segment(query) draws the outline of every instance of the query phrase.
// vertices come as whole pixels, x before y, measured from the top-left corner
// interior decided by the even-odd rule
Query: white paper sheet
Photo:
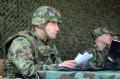
[[[87,53],[89,52],[85,52],[83,55],[79,53],[75,59],[74,59],[78,65],[86,63],[87,61],[93,57],[92,54]]]

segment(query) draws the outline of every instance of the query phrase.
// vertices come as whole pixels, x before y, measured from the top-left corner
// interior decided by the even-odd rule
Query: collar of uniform
[[[110,46],[108,45],[102,50],[99,49],[95,43],[94,46],[97,50],[97,51],[104,52],[105,56],[107,54]]]
[[[98,52],[99,51],[103,51],[101,50],[100,50],[96,44],[94,44],[94,46]]]

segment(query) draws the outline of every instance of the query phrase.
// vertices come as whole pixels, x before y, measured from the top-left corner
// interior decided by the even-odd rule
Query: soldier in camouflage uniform
[[[6,52],[5,52],[7,56],[6,57],[7,59],[5,69],[5,77],[10,78],[18,77],[22,78],[35,79],[37,78],[36,74],[38,71],[45,70],[57,70],[55,69],[59,66],[62,66],[70,68],[74,68],[76,65],[76,64],[74,60],[67,60],[63,62],[61,60],[59,56],[59,54],[55,46],[55,45],[48,44],[51,39],[55,39],[59,30],[59,23],[61,23],[61,16],[59,12],[54,8],[47,6],[40,6],[35,12],[32,18],[32,23],[34,26],[31,31],[24,31],[20,32],[13,36],[8,39],[5,45],[6,48],[5,49]]]
[[[112,40],[115,39],[117,39],[116,34],[110,31],[108,31],[108,29],[104,27],[101,27],[96,29],[92,32],[93,40],[94,38],[94,43],[93,47],[92,47],[89,49],[84,51],[91,53],[93,56],[93,58],[89,61],[87,66],[94,69],[94,68],[97,69],[105,67],[108,68],[119,68],[120,66],[120,64],[108,61],[110,63],[104,64],[106,59],[107,54]]]

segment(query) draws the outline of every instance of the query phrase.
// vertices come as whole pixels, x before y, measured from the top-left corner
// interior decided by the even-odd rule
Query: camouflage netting
[[[8,37],[14,34],[19,31],[23,30],[32,26],[31,23],[31,17],[36,8],[42,5],[48,5],[57,8],[61,13],[63,17],[63,22],[60,28],[61,31],[58,38],[54,41],[56,44],[60,52],[64,54],[61,55],[63,59],[71,59],[73,58],[78,54],[76,53],[81,52],[87,48],[91,46],[91,38],[90,33],[94,28],[99,27],[105,26],[108,27],[114,31],[120,33],[120,9],[120,0],[0,0],[0,42],[0,57],[2,57],[3,53],[3,44],[7,38]]]

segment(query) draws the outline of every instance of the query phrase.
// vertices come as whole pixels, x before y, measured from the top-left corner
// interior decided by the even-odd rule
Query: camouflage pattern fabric
[[[93,56],[88,62],[86,65],[87,68],[98,69],[104,68],[111,69],[116,69],[114,70],[119,69],[120,69],[120,64],[110,62],[107,58],[108,53],[109,49],[109,46],[107,46],[102,50],[104,51],[99,50],[99,49],[95,44],[94,46],[90,48],[87,50],[84,51],[87,52],[93,55]],[[83,53],[84,53],[84,52],[83,51]]]
[[[109,47],[108,46],[105,48],[104,49],[102,52],[95,44],[94,46],[84,51],[87,52],[93,55],[93,56],[89,62],[88,62],[87,66],[91,68],[103,68],[104,66],[106,56],[108,52]],[[84,52],[83,51],[83,53],[84,53]]]
[[[49,21],[57,22],[61,23],[61,16],[59,11],[54,8],[53,8],[49,6],[42,6],[38,8],[37,9],[34,13],[32,19],[32,24],[35,25],[42,25]]]
[[[58,54],[58,52],[55,46],[56,45],[49,45],[48,43],[44,43],[38,36],[36,32],[34,30],[34,29],[30,32],[21,32],[17,34],[8,40],[7,44],[10,44],[10,47],[9,47],[7,56],[8,60],[12,60],[14,68],[15,68],[14,70],[15,74],[19,74],[23,76],[24,77],[28,77],[30,78],[32,76],[36,76],[36,72],[42,70],[55,70],[57,65],[57,64],[61,62],[61,60]],[[35,79],[35,77],[32,78]],[[8,69],[9,71],[9,66]],[[11,41],[12,40],[14,41]],[[13,43],[10,43],[11,42]],[[15,70],[16,69],[18,70]]]
[[[99,36],[103,34],[110,34],[114,36],[118,34],[115,32],[110,31],[112,30],[108,30],[108,28],[104,27],[100,27],[95,29],[94,29],[91,34],[92,34],[93,38],[97,38]]]
[[[39,79],[120,79],[120,71],[98,71],[94,72],[86,71],[73,71],[67,72],[69,71],[45,71],[47,72],[43,71],[39,71],[38,73],[39,77]]]

